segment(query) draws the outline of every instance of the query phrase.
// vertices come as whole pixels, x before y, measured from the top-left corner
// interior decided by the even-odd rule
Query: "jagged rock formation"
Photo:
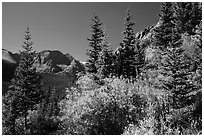
[[[34,66],[36,67],[37,72],[42,73],[56,73],[63,72],[69,68],[73,61],[75,62],[74,65],[76,65],[75,69],[77,69],[76,72],[84,71],[85,70],[84,65],[77,60],[69,54],[64,54],[59,51],[55,50],[54,51],[48,50],[47,50],[37,53],[36,54]],[[14,71],[20,58],[20,55],[16,53],[14,54],[11,52],[5,49],[2,49],[2,62],[3,80],[8,80],[12,78],[13,76]]]
[[[56,51],[45,50],[45,51],[40,52],[36,54],[35,63],[36,64],[34,64],[38,72],[44,72],[55,73],[61,71],[62,71],[62,69],[56,65],[61,64],[69,65],[71,61],[70,60],[69,58],[68,58],[63,54],[59,51],[54,50]]]
[[[156,52],[155,49],[152,48],[152,44],[154,37],[155,32],[155,28],[159,27],[161,24],[162,23],[160,19],[157,24],[149,27],[147,27],[142,31],[136,33],[135,36],[136,40],[137,40],[139,45],[145,48],[145,55],[146,60],[150,60],[153,59],[151,58],[155,56],[153,55],[157,53]],[[121,49],[121,47],[118,47],[114,52],[115,55],[119,54]]]
[[[84,66],[79,61],[75,60],[72,56],[68,54],[64,54],[59,51],[55,50],[53,51],[49,50],[45,50],[45,51],[40,52],[36,54],[35,63],[36,68],[38,72],[41,72],[46,73],[44,72],[52,73],[56,73],[60,72],[64,70],[70,65],[71,65],[71,63],[74,59],[76,62],[76,66],[77,66],[79,70],[77,71],[84,71]]]
[[[80,72],[85,71],[85,66],[69,54],[64,54],[59,51],[57,51],[45,50],[36,54],[34,66],[35,66],[38,73],[42,76],[43,88],[43,89],[47,89],[50,86],[54,86],[57,90],[61,91],[66,87],[69,85],[73,84],[76,79],[76,73]],[[6,49],[2,49],[2,76],[3,74],[2,81],[2,93],[4,94],[8,90],[8,86],[12,83],[10,82],[14,75],[14,73],[20,59],[20,55],[16,53],[14,54]]]
[[[144,29],[144,30],[137,33],[136,33],[135,37],[137,37],[135,38],[141,41],[145,39],[151,38],[150,37],[152,34],[154,26],[151,26]]]

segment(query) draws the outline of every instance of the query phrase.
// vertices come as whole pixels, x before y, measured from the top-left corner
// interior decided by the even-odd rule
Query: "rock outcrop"
[[[34,66],[35,65],[38,72],[43,72],[43,73],[47,72],[52,73],[57,73],[62,71],[68,67],[69,66],[70,66],[72,61],[75,60],[76,62],[77,67],[79,70],[77,71],[83,71],[84,69],[84,68],[83,64],[82,64],[69,54],[64,54],[61,52],[56,50],[52,51],[50,50],[46,50],[41,52],[40,52],[36,54],[35,62]]]
[[[85,70],[84,65],[77,60],[69,54],[63,54],[62,52],[55,50],[54,51],[48,50],[44,50],[44,51],[37,53],[36,53],[34,66],[36,67],[37,72],[42,73],[57,73],[62,72],[68,68],[70,68],[69,66],[71,65],[73,61],[75,61],[74,65],[76,65],[75,69],[77,69],[76,72],[84,71]],[[2,65],[3,79],[9,80],[10,79],[13,77],[14,72],[19,60],[20,60],[20,55],[16,53],[15,54],[5,49],[2,49]]]

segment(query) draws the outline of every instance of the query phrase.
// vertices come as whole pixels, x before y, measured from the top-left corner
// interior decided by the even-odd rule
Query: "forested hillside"
[[[24,134],[33,135],[193,135],[202,134],[202,3],[192,2],[166,2],[161,4],[158,24],[151,26],[147,26],[142,32],[135,32],[134,28],[137,19],[133,19],[131,15],[133,14],[129,8],[124,19],[123,37],[116,50],[112,50],[108,35],[103,28],[103,23],[95,13],[91,21],[90,38],[88,38],[89,48],[86,53],[88,57],[84,70],[81,63],[74,59],[67,58],[68,54],[53,54],[57,51],[46,51],[39,53],[37,57],[32,47],[33,45],[29,27],[26,28],[25,35],[25,40],[18,65],[16,69],[7,93],[3,96],[2,117],[2,133],[5,134],[26,135]],[[66,79],[64,84],[69,83],[64,89],[59,91],[57,86],[52,86],[51,78],[61,85],[61,76]],[[42,75],[50,75],[43,80],[50,84],[47,89],[43,89],[42,77],[37,72],[43,71]],[[62,62],[48,61],[52,58],[61,58],[58,61],[66,60],[67,64],[59,65]],[[69,78],[65,77],[69,74]]]

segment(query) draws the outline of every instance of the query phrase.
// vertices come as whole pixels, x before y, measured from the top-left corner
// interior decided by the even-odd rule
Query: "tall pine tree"
[[[175,21],[179,29],[180,34],[181,33],[185,33],[186,32],[191,35],[194,35],[195,33],[196,26],[199,25],[202,18],[202,8],[200,4],[201,3],[195,2],[176,2],[174,5]]]
[[[132,20],[130,13],[130,11],[128,8],[127,15],[125,18],[125,24],[124,22],[125,27],[123,33],[124,35],[122,43],[120,43],[120,50],[118,55],[117,56],[118,68],[119,66],[118,72],[118,76],[124,76],[126,78],[134,77],[136,76],[135,63],[135,41],[136,43],[135,37],[135,33],[133,29],[134,24],[135,24]]]
[[[174,22],[176,31],[175,32],[175,33],[179,33],[181,36],[187,33],[187,35],[195,35],[196,33],[196,28],[201,22],[202,16],[200,3],[184,2],[180,3],[175,3],[174,8],[174,12],[175,18]],[[186,58],[188,57],[184,55],[181,55],[184,57],[180,58],[181,60],[181,64],[180,64],[182,67],[182,61],[186,69],[180,69],[180,71],[183,70],[183,72],[186,76],[183,78],[183,82],[187,85],[183,86],[183,91],[182,89],[177,93],[181,93],[182,91],[186,94],[185,97],[187,97],[185,102],[182,102],[182,99],[180,99],[180,103],[184,106],[188,105],[193,104],[194,101],[193,100],[196,93],[197,88],[198,88],[197,84],[192,84],[195,82],[190,79],[190,78],[196,70],[192,69],[193,66],[195,66],[194,63],[197,64],[201,64],[201,59],[200,61],[199,56],[197,61],[197,59]],[[200,48],[195,46],[195,50],[197,47],[198,51],[198,56],[201,55],[199,52],[200,50],[201,52],[202,47]],[[182,47],[184,51],[185,46],[182,46]],[[195,69],[197,67],[196,65]],[[177,38],[178,40],[178,35]]]
[[[99,76],[103,78],[104,77],[106,77],[112,73],[113,73],[112,68],[113,70],[113,51],[109,49],[109,45],[110,45],[107,40],[107,38],[108,37],[104,36],[104,39],[102,43],[102,49],[100,53],[99,52],[98,67],[99,68],[98,71]]]
[[[166,90],[171,92],[171,101],[169,100],[171,104],[174,109],[180,109],[193,104],[193,100],[195,96],[196,93],[194,92],[196,88],[195,86],[190,79],[190,75],[192,74],[190,68],[192,64],[191,60],[187,58],[186,57],[185,52],[185,48],[183,45],[182,33],[184,33],[187,31],[184,31],[187,26],[183,26],[181,27],[182,18],[178,17],[173,9],[172,3],[163,3],[161,7],[161,11],[160,16],[161,23],[160,26],[155,29],[156,34],[155,35],[154,46],[158,49],[160,56],[160,63],[158,67],[160,71],[160,72],[164,77],[161,84]],[[189,14],[187,13],[182,13],[185,14]],[[188,20],[185,21],[188,22]],[[170,107],[168,104],[167,105]]]
[[[166,3],[162,3],[161,6],[159,17],[160,17],[160,25],[153,30],[156,32],[154,36],[154,46],[158,48],[158,49],[164,51],[162,50],[166,50],[164,49],[169,46],[169,42],[171,41],[172,27],[174,26],[173,21],[174,20],[173,13],[172,3],[170,2],[164,2]]]
[[[182,45],[182,42],[181,35],[178,30],[178,28],[174,27],[172,32],[172,40],[167,48],[164,56],[164,60],[162,63],[161,69],[163,70],[162,73],[167,78],[163,83],[165,89],[171,91],[172,95],[173,103],[173,108],[178,109],[185,107],[192,104],[193,95],[192,94],[195,89],[195,87],[189,79],[189,75],[190,75],[189,69],[191,64],[190,60],[187,60],[184,55],[184,49]]]
[[[158,75],[160,74],[162,63],[161,65],[163,58],[164,60],[164,54],[166,51],[166,50],[168,46],[169,48],[172,37],[172,29],[174,26],[173,19],[174,21],[173,10],[173,6],[171,2],[165,2],[161,4],[160,12],[159,17],[159,21],[158,25],[154,28],[154,32],[155,32],[153,40],[152,49],[154,50],[155,54],[152,60],[147,64],[146,69],[152,69],[150,70],[154,72],[154,74]]]
[[[104,37],[104,33],[101,27],[102,27],[102,23],[97,15],[93,15],[95,16],[93,17],[91,26],[92,30],[91,29],[92,34],[90,38],[88,38],[90,48],[92,48],[87,51],[88,58],[89,57],[86,64],[87,72],[92,73],[97,73],[97,63],[99,56],[100,51],[101,53],[102,48],[102,44]]]
[[[29,27],[27,27],[24,36],[25,40],[22,46],[24,50],[22,51],[21,52],[21,56],[19,64],[15,71],[14,77],[12,80],[12,84],[9,88],[9,90],[7,96],[7,100],[11,100],[8,105],[9,107],[10,115],[16,118],[20,116],[24,116],[24,124],[25,134],[26,134],[28,127],[27,119],[28,111],[28,110],[32,109],[34,105],[39,103],[42,99],[43,97],[43,93],[41,89],[41,80],[40,76],[36,73],[36,68],[33,67],[34,61],[35,51],[33,51],[32,47],[33,43],[30,41],[31,37],[30,31]],[[14,135],[15,133],[15,129],[13,133]],[[12,122],[15,123],[15,121]]]

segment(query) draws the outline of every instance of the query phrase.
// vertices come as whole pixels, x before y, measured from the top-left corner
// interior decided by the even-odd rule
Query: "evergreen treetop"
[[[86,67],[87,68],[87,72],[92,73],[97,73],[97,62],[99,55],[99,54],[102,49],[102,43],[104,35],[104,33],[102,29],[102,23],[97,15],[93,15],[95,16],[93,17],[91,26],[92,30],[91,31],[92,33],[90,38],[88,38],[89,43],[89,47],[92,48],[87,51],[88,58],[89,56]]]
[[[173,19],[174,21],[173,12],[172,3],[168,2],[164,2],[166,3],[162,3],[161,6],[159,17],[160,17],[160,22],[161,22],[160,26],[159,26],[154,29],[156,33],[155,32],[154,38],[154,42],[153,42],[156,48],[158,48],[160,50],[165,50],[166,47],[168,47],[171,40],[172,28],[173,26],[174,28]]]
[[[195,33],[195,27],[200,24],[202,17],[202,9],[200,5],[200,3],[196,2],[176,2],[174,5],[174,9],[175,23],[176,23],[180,33],[184,33],[186,32],[191,35],[194,35]]]
[[[130,14],[130,10],[128,8],[127,13],[127,14],[125,18],[125,24],[124,22],[125,27],[123,32],[124,36],[123,37],[122,43],[119,44],[123,47],[122,48],[124,47],[125,49],[126,47],[132,49],[130,50],[134,49],[135,45],[135,31],[134,33],[133,27],[135,23],[133,21],[132,23],[132,18]]]
[[[120,50],[118,55],[117,56],[118,68],[119,66],[118,72],[118,76],[122,76],[127,78],[134,77],[136,76],[135,65],[135,41],[136,43],[135,37],[135,33],[133,29],[134,24],[135,24],[132,20],[130,13],[130,11],[128,8],[127,12],[127,16],[125,18],[125,24],[124,22],[125,27],[123,33],[124,34],[122,42],[120,44]]]

